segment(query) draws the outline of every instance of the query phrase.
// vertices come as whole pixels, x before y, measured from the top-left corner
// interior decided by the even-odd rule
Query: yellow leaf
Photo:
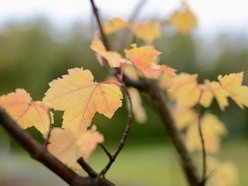
[[[120,18],[114,18],[110,19],[107,23],[106,21],[103,25],[103,29],[105,34],[109,34],[120,30],[128,27],[128,23]]]
[[[197,26],[197,21],[196,17],[189,7],[187,3],[184,0],[183,3],[181,6],[180,10],[177,11],[170,17],[169,22],[170,23],[174,25],[178,28],[181,33],[186,34],[188,33]]]
[[[92,129],[87,130],[85,133],[83,133],[77,138],[73,132],[69,129],[54,128],[52,129],[49,141],[48,148],[49,152],[50,152],[62,162],[69,166],[70,167],[76,170],[80,169],[77,163],[77,160],[81,157],[82,157],[86,160],[88,159],[95,149],[97,144],[103,142],[104,138],[102,134],[97,131],[95,126],[93,126]]]
[[[102,83],[93,82],[93,76],[89,70],[84,70],[80,68],[69,69],[67,74],[60,78],[49,83],[50,88],[46,93],[44,98],[44,102],[50,107],[59,110],[64,111],[62,127],[71,129],[75,134],[79,134],[86,131],[86,129],[90,126],[92,119],[96,112],[104,115],[109,118],[111,118],[116,110],[122,105],[122,99],[123,97],[119,87],[111,82],[100,82]]]
[[[153,42],[153,41],[161,36],[161,32],[159,23],[153,22],[154,21],[149,21],[142,24],[138,23],[134,23],[130,25],[130,27],[132,31],[135,35],[136,37],[141,39],[149,43]]]
[[[143,73],[145,77],[150,78],[154,78],[152,79],[158,78],[165,69],[165,67],[161,65],[158,65],[156,62],[157,57],[160,55],[160,52],[156,50],[152,47],[151,46],[147,46],[137,47],[136,45],[132,45],[133,48],[131,49],[125,50],[126,58],[130,60],[135,66],[138,69]]]
[[[95,149],[98,143],[103,143],[104,139],[103,135],[96,130],[96,126],[93,126],[92,128],[88,130],[77,139],[77,143],[76,143],[79,148],[81,154],[85,160],[89,160],[88,159],[92,153]]]
[[[110,66],[111,67],[115,68],[116,67],[120,67],[121,64],[125,62],[125,58],[124,60],[119,53],[111,51],[107,51],[102,42],[98,37],[96,34],[91,44],[90,48],[94,51],[99,55],[107,60]]]
[[[248,87],[242,85],[243,77],[243,72],[239,73],[234,73],[227,75],[223,76],[219,76],[218,79],[223,87],[228,93],[231,98],[237,103],[240,108],[248,107]]]
[[[138,90],[134,88],[129,88],[128,90],[130,94],[133,106],[133,110],[135,118],[138,121],[136,122],[142,123],[146,122],[147,118],[146,112],[143,106],[142,105],[142,100]]]
[[[197,75],[181,74],[180,75],[176,77],[172,86],[168,90],[172,98],[175,99],[176,102],[178,106],[182,106],[189,107],[195,106],[198,102],[201,94],[201,91],[198,85],[197,80]]]
[[[133,65],[126,65],[124,70],[124,74],[131,78],[135,80],[138,80],[139,78],[137,71]]]
[[[50,113],[48,108],[46,105],[39,101],[32,101],[32,99],[29,93],[28,93],[23,89],[16,89],[16,91],[5,96],[1,96],[0,99],[0,107],[4,108],[12,118],[16,120],[16,121],[21,127],[25,129],[30,127],[33,126],[37,128],[40,132],[44,134],[45,133],[49,130],[50,122],[52,123],[53,121],[52,117],[52,113]]]
[[[163,72],[159,78],[159,85],[162,89],[167,91],[173,84],[176,77],[176,70],[172,68],[168,70],[170,72]]]
[[[62,162],[72,168],[76,170],[78,170],[77,160],[80,158],[79,148],[80,147],[76,146],[76,138],[75,136],[69,129],[53,128],[51,132],[50,138],[49,141],[50,142],[47,147],[49,152],[59,159]]]
[[[207,181],[207,182],[206,186],[237,186],[238,184],[238,171],[236,166],[231,162],[219,162],[214,158],[210,157],[212,158],[207,157],[207,166],[209,174],[210,175]]]
[[[173,116],[178,127],[178,128],[182,130],[194,123],[197,122],[198,116],[197,114],[193,109],[185,107],[176,107],[172,110]]]
[[[210,114],[206,114],[202,117],[201,121],[201,125],[204,139],[205,143],[206,151],[210,153],[215,153],[219,151],[221,137],[225,136],[227,133],[227,131],[224,125],[215,115]],[[186,136],[185,137],[186,144],[189,150],[194,151],[196,150],[201,151],[201,143],[198,130],[198,126],[196,122],[195,124],[191,125],[186,132]]]
[[[211,82],[207,80],[206,79],[204,85],[201,86],[202,91],[202,95],[200,100],[200,104],[205,107],[209,107],[211,104],[214,97],[215,97],[221,110],[223,110],[228,106],[228,102],[227,97],[228,99],[228,94],[226,90],[224,89],[223,88],[218,82],[214,81]]]

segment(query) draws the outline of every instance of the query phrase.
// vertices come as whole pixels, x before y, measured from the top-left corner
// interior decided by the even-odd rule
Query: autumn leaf
[[[98,83],[93,81],[93,76],[89,70],[84,70],[80,68],[69,69],[67,74],[49,83],[50,88],[47,91],[43,100],[48,106],[57,110],[64,111],[62,127],[71,129],[75,134],[79,134],[86,131],[86,130],[90,125],[93,118],[96,112],[104,115],[109,118],[111,118],[116,110],[122,105],[122,99],[123,97],[119,87],[114,83],[119,83],[114,81],[110,82],[109,81],[103,82]]]
[[[126,65],[124,70],[124,74],[131,78],[135,80],[138,80],[139,78],[139,76],[136,68],[131,64],[127,65]]]
[[[157,58],[161,53],[150,46],[146,46],[138,47],[136,45],[132,45],[132,47],[131,49],[127,49],[125,50],[126,58],[130,60],[135,66],[138,69],[143,73],[145,77],[153,79],[155,79],[159,77],[163,71],[167,70],[167,66],[163,65],[158,65],[156,62]]]
[[[176,26],[182,34],[186,34],[188,33],[197,26],[197,21],[196,17],[189,7],[186,1],[183,1],[182,6],[181,4],[180,10],[174,12],[174,14],[170,17],[168,22]]]
[[[78,138],[76,143],[79,148],[81,154],[85,160],[89,160],[88,159],[95,149],[98,143],[103,143],[104,139],[103,135],[96,130],[96,126],[93,126],[92,128],[88,130]]]
[[[49,152],[50,152],[62,162],[75,170],[78,170],[77,160],[80,158],[80,152],[79,148],[76,144],[76,138],[74,134],[69,129],[53,128],[50,135],[49,142],[48,146],[47,147]]]
[[[116,67],[121,67],[119,66],[123,63],[125,63],[125,59],[123,59],[119,53],[111,51],[107,51],[102,42],[98,37],[96,33],[95,36],[91,44],[90,48],[97,53],[97,54],[106,59],[110,66],[111,67],[115,68]]]
[[[176,74],[176,70],[172,68],[168,67],[171,69],[166,70],[168,71],[163,72],[159,78],[159,85],[161,88],[162,89],[166,91],[173,85],[174,81],[175,80],[177,75]]]
[[[201,121],[201,125],[203,133],[203,139],[204,137],[206,151],[210,153],[215,153],[219,151],[221,138],[227,134],[227,130],[224,125],[215,115],[207,113],[202,117]],[[198,128],[198,124],[196,123],[191,125],[189,125],[191,126],[187,129],[185,139],[187,148],[192,151],[196,150],[201,151],[201,141],[199,135]]]
[[[98,143],[102,143],[104,140],[104,136],[97,131],[95,126],[92,127],[92,128],[83,133],[77,138],[73,132],[69,129],[54,128],[52,129],[49,141],[48,148],[49,152],[50,152],[61,161],[67,165],[75,170],[79,170],[79,165],[78,167],[77,160],[81,157],[83,157],[87,162],[87,160],[93,152],[95,150],[96,146]]]
[[[32,99],[29,93],[28,93],[23,89],[16,89],[16,91],[7,95],[3,96],[0,97],[0,107],[4,108],[7,112],[21,127],[25,129],[33,126],[39,130],[40,132],[44,134],[44,133],[48,132],[50,125],[53,121],[52,114],[49,110],[47,106],[43,103],[39,101],[32,101]]]
[[[110,34],[112,33],[128,27],[128,23],[120,18],[117,17],[115,18],[110,19],[107,23],[106,21],[103,25],[102,24],[103,28],[105,34]]]
[[[133,108],[134,116],[138,123],[144,123],[147,119],[146,111],[145,110],[143,106],[142,105],[142,100],[138,90],[134,88],[129,88],[128,91],[129,91],[132,102]]]
[[[173,99],[175,100],[178,106],[189,107],[191,107],[195,105],[199,102],[200,94],[201,96],[201,91],[198,85],[197,79],[197,75],[196,74],[192,75],[186,74],[180,74],[174,79],[173,84],[169,89],[168,91]]]
[[[161,36],[161,31],[159,23],[151,21],[147,21],[149,22],[141,23],[134,23],[130,25],[130,28],[136,37],[141,39],[149,43],[152,43],[153,41]]]
[[[237,186],[238,184],[238,171],[236,166],[231,162],[220,162],[215,158],[211,156],[207,156],[207,169],[209,177],[206,185],[209,186]]]
[[[174,118],[176,123],[178,127],[178,128],[182,130],[191,125],[197,122],[198,116],[198,115],[192,108],[184,107],[176,107],[172,109],[173,118]]]
[[[222,111],[223,110],[228,106],[228,99],[227,99],[229,95],[225,89],[223,88],[219,82],[213,81],[205,80],[204,85],[201,86],[202,92],[201,98],[199,103],[203,106],[205,107],[209,107],[211,104],[214,97],[216,98],[218,104]]]
[[[228,75],[222,76],[220,75],[218,78],[223,88],[227,91],[229,95],[240,108],[248,107],[248,87],[242,85],[243,77],[243,72],[239,72],[241,73],[233,73]]]

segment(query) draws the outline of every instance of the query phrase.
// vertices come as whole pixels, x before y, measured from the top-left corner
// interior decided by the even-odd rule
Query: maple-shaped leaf
[[[159,23],[151,21],[148,21],[144,23],[134,23],[130,25],[130,27],[132,31],[136,37],[141,39],[149,43],[152,43],[153,41],[161,36],[161,31]]]
[[[53,128],[49,139],[48,150],[63,163],[76,170],[80,169],[79,168],[77,161],[80,157],[82,157],[86,160],[88,159],[95,149],[97,144],[103,142],[104,138],[102,134],[97,131],[95,126],[93,126],[92,129],[87,130],[86,132],[81,134],[80,136],[76,137],[74,133],[69,129]]]
[[[104,139],[103,135],[96,130],[96,126],[95,125],[90,129],[88,130],[82,135],[78,138],[76,143],[79,148],[81,154],[85,160],[89,160],[88,159],[95,149],[98,143],[103,143]]]
[[[86,131],[86,129],[90,126],[92,119],[96,112],[104,115],[109,118],[111,118],[116,110],[122,105],[122,99],[123,97],[119,87],[115,83],[114,81],[112,82],[107,81],[98,83],[93,81],[93,77],[92,73],[88,70],[84,70],[81,68],[76,68],[68,70],[68,74],[62,76],[62,78],[59,78],[49,83],[50,87],[46,93],[43,99],[46,104],[50,107],[59,110],[64,111],[62,127],[71,129],[75,134],[79,134]]]
[[[122,19],[117,17],[111,19],[107,22],[103,23],[103,25],[102,26],[105,34],[110,34],[112,33],[128,27],[128,23]]]
[[[216,98],[218,104],[222,111],[223,110],[228,106],[228,99],[227,99],[229,95],[227,92],[218,82],[214,81],[205,80],[204,84],[202,85],[201,86],[202,94],[200,100],[200,104],[205,107],[209,107],[210,106],[212,102],[214,97]]]
[[[172,71],[168,68],[171,68],[164,65],[158,65],[156,62],[157,58],[161,53],[150,46],[146,46],[138,47],[134,44],[131,49],[127,49],[125,50],[126,58],[139,70],[143,73],[145,77],[149,78],[154,79],[158,78],[161,74],[163,72],[169,70],[167,71]]]
[[[196,74],[192,75],[186,74],[180,74],[174,79],[173,84],[168,90],[172,98],[175,99],[176,102],[178,106],[189,107],[191,107],[195,105],[199,102],[200,94],[201,96],[201,91],[198,85],[197,80],[197,76]]]
[[[193,124],[197,121],[198,117],[197,113],[191,108],[185,107],[176,107],[172,109],[173,118],[174,118],[177,125],[179,129],[183,130],[184,129],[192,124]]]
[[[215,115],[207,113],[202,117],[201,121],[201,125],[203,136],[205,143],[206,152],[215,153],[219,151],[221,138],[227,134],[227,130],[224,125]],[[201,151],[202,147],[201,146],[201,141],[199,135],[198,126],[196,122],[195,124],[189,125],[191,126],[187,129],[185,138],[186,144],[188,149],[192,151],[196,150]]]
[[[48,147],[47,145],[48,151],[52,154],[62,162],[68,166],[74,169],[74,170],[78,170],[77,160],[80,158],[80,152],[79,148],[76,144],[76,140],[77,140],[74,134],[75,133],[72,133],[70,129],[53,128],[50,135],[49,142]]]
[[[128,91],[129,91],[133,106],[133,108],[134,116],[137,122],[140,123],[144,123],[147,119],[146,111],[145,110],[143,106],[142,105],[142,100],[138,90],[134,88],[129,88]]]
[[[0,107],[4,108],[7,112],[21,127],[25,129],[33,126],[37,129],[42,133],[44,134],[44,133],[48,132],[50,125],[53,121],[52,114],[49,110],[47,106],[43,103],[39,101],[32,101],[32,99],[29,93],[28,93],[23,89],[16,89],[16,91],[0,97]]]
[[[185,0],[182,4],[180,10],[177,11],[170,17],[168,22],[174,25],[178,28],[181,33],[186,34],[188,33],[197,26],[197,21],[196,17],[189,7]]]
[[[125,62],[125,58],[124,60],[119,53],[111,51],[107,51],[102,42],[98,37],[97,34],[96,34],[91,44],[90,48],[97,53],[97,54],[106,59],[110,66],[111,67],[115,68],[116,67],[120,67],[121,64]]]
[[[248,87],[242,85],[243,77],[243,72],[239,72],[241,73],[234,73],[227,75],[223,76],[219,76],[218,79],[220,82],[222,86],[228,93],[231,98],[237,103],[240,108],[248,107]]]

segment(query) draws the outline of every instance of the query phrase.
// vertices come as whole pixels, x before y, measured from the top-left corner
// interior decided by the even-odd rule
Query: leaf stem
[[[202,159],[202,173],[201,186],[204,186],[206,181],[207,164],[206,155],[206,147],[203,133],[201,124],[201,120],[202,116],[200,110],[200,104],[198,103],[197,105],[198,119],[197,123],[199,135],[201,143]],[[202,95],[202,93],[201,93],[199,98],[199,102]]]

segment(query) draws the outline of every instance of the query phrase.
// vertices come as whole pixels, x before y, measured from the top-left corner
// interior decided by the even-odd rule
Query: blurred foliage
[[[24,88],[29,92],[35,100],[42,99],[50,81],[66,73],[67,69],[74,67],[83,67],[91,70],[97,81],[103,80],[106,76],[106,72],[101,68],[96,59],[94,52],[89,49],[91,31],[89,26],[76,25],[69,31],[65,33],[61,32],[57,29],[53,29],[47,24],[38,20],[37,22],[18,24],[10,24],[0,31],[0,95],[13,91],[17,88]],[[241,38],[223,34],[217,38],[215,48],[209,48],[206,55],[203,50],[199,55],[200,48],[204,48],[206,37],[204,41],[194,35],[181,35],[170,30],[164,30],[162,38],[157,41],[155,47],[163,53],[161,56],[161,63],[168,64],[175,68],[180,72],[198,73],[200,81],[205,78],[212,79],[216,79],[217,75],[227,73],[234,72],[245,71],[246,85],[248,82],[248,44]],[[129,140],[139,143],[158,142],[162,139],[166,139],[163,128],[156,113],[147,107],[150,102],[144,101],[148,111],[148,123],[141,125],[134,123]],[[248,135],[248,112],[239,110],[234,104],[223,113],[215,106],[212,107],[212,112],[217,113],[224,121],[233,137],[243,137]],[[115,139],[119,139],[126,122],[126,112],[124,107],[119,110],[112,120],[97,116],[93,121],[106,136],[106,141],[111,142]],[[55,125],[60,125],[61,121],[61,112],[55,119]],[[208,57],[215,53],[215,58]],[[111,35],[111,39],[116,38]],[[216,50],[218,51],[216,56]]]

